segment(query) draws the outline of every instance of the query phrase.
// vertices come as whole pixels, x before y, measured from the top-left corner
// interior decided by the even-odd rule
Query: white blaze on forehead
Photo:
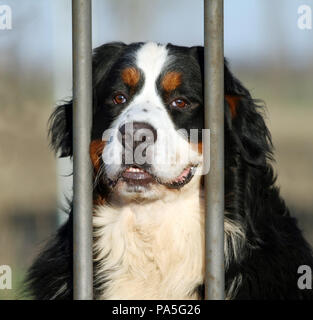
[[[168,51],[165,46],[152,42],[148,42],[150,43],[145,44],[139,49],[137,53],[136,62],[137,66],[141,69],[144,74],[145,80],[143,91],[142,93],[148,89],[153,90],[156,94],[156,81],[158,78],[168,59]]]

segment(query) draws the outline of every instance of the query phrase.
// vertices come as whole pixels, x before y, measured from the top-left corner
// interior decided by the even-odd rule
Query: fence
[[[89,149],[92,119],[92,61],[91,0],[72,0],[73,40],[73,133],[74,195],[73,201],[74,213],[74,261],[73,265],[74,299],[81,300],[93,299],[92,229],[92,170],[89,155]],[[223,42],[223,0],[204,0],[204,43],[205,47],[204,56],[205,75],[204,80],[205,118],[205,128],[210,129],[210,172],[205,177],[205,299],[224,299],[224,146],[224,65]]]

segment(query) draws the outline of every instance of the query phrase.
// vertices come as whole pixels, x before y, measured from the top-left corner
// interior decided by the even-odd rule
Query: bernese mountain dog
[[[90,154],[94,172],[94,208],[93,212],[94,238],[93,258],[94,262],[94,299],[202,299],[204,276],[204,217],[202,136],[204,117],[203,85],[204,63],[204,48],[199,46],[187,47],[149,43],[107,43],[95,49],[93,56],[93,122]],[[273,159],[271,138],[262,115],[262,107],[259,102],[253,99],[247,89],[231,73],[225,60],[224,74],[225,82],[225,237],[224,246],[226,283],[225,292],[227,299],[313,299],[313,291],[298,288],[298,267],[302,265],[313,267],[313,261],[311,249],[279,194],[271,164]],[[72,210],[69,217],[31,267],[28,274],[29,289],[35,299],[73,299],[72,264]],[[60,157],[73,156],[72,131],[72,100],[57,107],[50,119],[50,134],[52,147]]]

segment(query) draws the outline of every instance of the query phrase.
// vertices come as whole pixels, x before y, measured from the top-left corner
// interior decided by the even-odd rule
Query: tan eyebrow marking
[[[175,90],[181,83],[182,81],[182,74],[179,72],[172,71],[167,73],[162,80],[161,84],[164,90],[168,92]]]
[[[132,87],[136,87],[140,79],[140,73],[136,68],[132,67],[128,67],[123,70],[121,74],[123,82],[129,86]]]

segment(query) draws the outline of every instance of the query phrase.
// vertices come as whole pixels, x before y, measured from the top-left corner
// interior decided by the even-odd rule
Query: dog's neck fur
[[[145,204],[136,203],[115,207],[108,205],[98,205],[94,211],[94,234],[95,286],[98,293],[95,298],[100,299],[200,299],[198,288],[203,284],[204,276],[204,203],[203,192],[199,180],[197,183],[199,187],[189,186],[184,191],[169,192],[165,199]],[[228,219],[226,213],[224,226],[225,232],[224,251],[226,268],[228,268],[230,256],[229,252],[236,256],[238,246],[245,238],[244,233],[240,226]],[[228,297],[232,292],[226,292]]]
[[[202,200],[199,186],[197,190],[189,188],[189,192],[177,192],[172,198],[169,194],[168,199],[155,201],[148,204],[131,204],[117,208],[106,206],[99,206],[95,208],[94,217],[95,239],[94,250],[97,267],[96,274],[96,287],[100,288],[101,295],[98,299],[198,299],[197,287],[203,283],[203,266],[204,238],[203,225],[204,221]]]

